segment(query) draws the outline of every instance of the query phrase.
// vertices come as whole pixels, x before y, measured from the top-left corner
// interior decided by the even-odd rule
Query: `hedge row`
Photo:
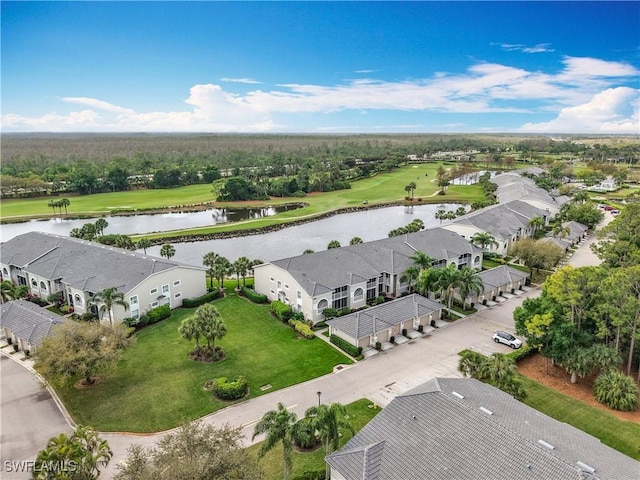
[[[243,285],[241,288],[242,294],[250,300],[255,303],[262,304],[267,303],[268,299],[266,295],[260,294],[256,292],[252,289]]]
[[[217,378],[214,383],[212,388],[215,395],[222,400],[235,400],[244,397],[248,391],[248,382],[244,376],[239,375],[230,380],[226,377]]]
[[[311,339],[315,338],[314,332],[308,324],[302,321],[296,320],[289,320],[289,324],[293,326],[295,331],[307,339]]]
[[[284,322],[288,322],[291,317],[292,317],[294,313],[292,309],[287,305],[280,301],[273,301],[270,305],[270,309],[273,314],[280,320]]]
[[[125,318],[123,321],[124,324],[130,327],[134,327],[138,329],[143,327],[147,325],[153,324],[170,317],[171,315],[171,310],[169,305],[163,305],[153,309],[142,315],[138,318],[132,317]]]
[[[339,337],[334,334],[330,335],[330,342],[334,344],[347,353],[353,357],[358,357],[362,352],[362,347],[357,347],[349,343],[343,339]]]
[[[192,299],[186,298],[183,299],[182,306],[186,308],[193,308],[198,307],[204,304],[212,301],[219,297],[219,291],[216,287],[209,292],[199,297],[191,298]]]

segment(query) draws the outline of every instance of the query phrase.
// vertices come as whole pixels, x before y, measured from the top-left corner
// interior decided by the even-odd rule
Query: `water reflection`
[[[438,226],[442,223],[434,217],[438,209],[455,210],[461,205],[456,204],[417,205],[410,209],[400,206],[389,207],[337,215],[309,223],[289,227],[270,233],[225,239],[182,243],[172,243],[177,253],[172,259],[189,264],[202,265],[202,257],[207,253],[213,251],[233,261],[241,256],[268,261],[302,254],[307,248],[316,251],[325,250],[330,240],[338,240],[344,247],[354,237],[359,237],[364,241],[370,241],[387,237],[390,230],[407,225],[413,220],[419,218],[424,222],[426,229]],[[160,246],[156,246],[146,250],[151,255],[159,256]]]
[[[142,214],[130,216],[104,216],[109,225],[105,231],[106,234],[125,234],[129,235],[156,232],[168,231],[207,226],[250,219],[257,219],[300,208],[298,203],[260,208],[235,208],[211,209],[198,212],[174,212],[155,214]],[[85,223],[94,222],[98,218],[74,219],[67,219],[53,218],[49,220],[36,220],[20,223],[0,225],[0,234],[2,241],[6,241],[18,235],[32,231],[39,231],[61,235],[68,235],[73,228],[81,228]]]

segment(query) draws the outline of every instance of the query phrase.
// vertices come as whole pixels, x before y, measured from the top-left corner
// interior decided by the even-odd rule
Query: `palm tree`
[[[95,221],[94,225],[97,232],[99,232],[102,237],[104,234],[104,230],[108,227],[108,223],[104,217],[100,217]]]
[[[19,286],[8,280],[5,280],[0,283],[0,292],[1,296],[0,298],[3,303],[11,300],[15,300],[26,297],[28,290],[28,286],[24,285]]]
[[[431,292],[435,291],[437,287],[437,282],[439,277],[437,271],[441,269],[428,268],[430,269],[421,270],[418,277],[416,285],[416,290],[422,295],[429,298]]]
[[[133,241],[128,235],[121,234],[116,236],[115,243],[116,247],[128,250],[133,250],[136,246]]]
[[[213,270],[213,275],[218,281],[219,286],[222,291],[224,288],[224,279],[227,274],[230,270],[231,264],[227,258],[219,255],[215,260],[215,264]]]
[[[160,254],[162,257],[166,257],[168,260],[175,255],[175,248],[170,244],[163,244],[160,250]]]
[[[340,429],[343,428],[350,430],[353,435],[354,430],[350,423],[344,419],[347,414],[346,409],[341,403],[333,403],[329,405],[322,404],[317,407],[311,407],[305,412],[305,416],[311,418],[316,430],[323,442],[325,450],[325,456],[329,455],[331,451],[339,449],[340,433]],[[327,463],[326,479],[330,479],[329,468]]]
[[[244,257],[240,257],[233,263],[232,268],[234,272],[238,276],[237,285],[239,288],[239,280],[241,276],[243,280],[243,285],[247,285],[245,281],[247,272],[250,268],[251,262],[248,258],[243,256]]]
[[[535,216],[528,222],[528,226],[532,227],[532,237],[536,238],[536,234],[541,228],[542,230],[545,226],[545,222],[544,218],[539,216]]]
[[[410,182],[408,186],[410,189],[411,195],[411,199],[415,198],[414,197],[414,193],[417,186],[415,182]]]
[[[460,285],[460,272],[454,265],[450,265],[445,268],[436,269],[437,279],[435,285],[443,294],[443,300],[447,303],[447,308],[450,313],[456,287],[457,289]]]
[[[362,244],[363,242],[363,241],[360,237],[356,236],[351,239],[349,243],[351,245]]]
[[[466,310],[466,300],[470,293],[475,292],[478,296],[483,291],[484,285],[482,280],[475,271],[467,267],[463,267],[459,272],[459,291],[463,304],[463,310]]]
[[[314,250],[310,249],[305,249],[303,252],[303,254],[307,254],[314,253]]]
[[[597,377],[594,383],[594,394],[597,401],[615,410],[624,411],[636,411],[639,400],[639,392],[638,387],[634,382],[632,378],[617,370],[612,370],[602,374]]]
[[[282,442],[284,465],[284,480],[288,480],[292,461],[292,432],[297,419],[296,414],[288,411],[282,403],[278,403],[277,410],[272,410],[264,414],[262,418],[255,426],[252,441],[257,436],[261,434],[266,434],[266,437],[259,452],[259,457],[263,456],[275,446],[278,442]]]
[[[331,240],[328,245],[327,248],[328,249],[340,248],[341,246],[340,242],[337,240]]]
[[[423,252],[417,251],[414,255],[409,257],[412,261],[413,260],[415,265],[419,266],[420,270],[422,270],[430,268],[435,259],[429,256]]]
[[[441,225],[444,219],[446,219],[447,213],[445,210],[441,209],[439,209],[435,214],[435,218],[439,220],[440,220]]]
[[[410,294],[413,290],[413,285],[414,281],[418,279],[420,272],[420,268],[415,265],[413,265],[408,267],[404,273],[400,278],[400,282],[408,282],[408,286],[407,289]]]
[[[146,250],[152,246],[152,244],[150,240],[146,238],[141,238],[137,243],[137,248],[139,249],[143,249],[145,256],[146,254]]]
[[[410,199],[411,191],[412,190],[410,185],[408,185],[404,187],[404,189],[407,193],[407,197],[409,197]]]
[[[67,214],[67,208],[70,204],[70,200],[67,198],[63,198],[59,201],[59,205],[65,209],[65,214]]]
[[[511,378],[515,377],[517,370],[515,362],[512,358],[500,353],[493,353],[487,360],[485,364],[485,378],[488,378],[499,386],[505,383]]]
[[[106,311],[108,314],[110,325],[113,325],[112,312],[112,307],[115,305],[119,305],[126,309],[129,309],[129,303],[124,298],[124,293],[117,291],[117,287],[108,287],[94,295],[90,302],[91,305],[99,306],[99,312],[101,319]]]
[[[560,236],[560,238],[564,238],[566,236],[570,233],[570,228],[567,226],[560,223],[558,223],[553,226],[552,233],[553,237]]]
[[[199,340],[201,336],[200,330],[196,324],[196,320],[193,316],[187,318],[183,320],[178,330],[181,336],[187,340],[191,340],[195,339],[196,346],[195,347],[195,353],[199,354],[200,349]]]
[[[213,271],[215,264],[216,260],[219,256],[214,252],[207,252],[203,257],[203,265],[209,268],[207,272],[210,278],[210,287],[213,287]]]
[[[461,206],[456,209],[456,216],[462,216],[466,214],[466,210],[465,208]]]
[[[487,247],[494,246],[498,248],[499,244],[493,235],[487,232],[477,232],[470,238],[470,242],[475,245],[480,247],[485,251]]]
[[[208,303],[200,306],[195,312],[196,324],[202,335],[207,341],[208,347],[213,348],[215,345],[216,338],[221,339],[227,334],[227,330],[226,326],[220,317],[220,315],[216,307],[212,303]]]

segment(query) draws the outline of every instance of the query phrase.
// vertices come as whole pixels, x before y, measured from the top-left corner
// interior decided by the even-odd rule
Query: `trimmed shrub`
[[[602,374],[597,377],[594,383],[594,393],[596,400],[612,409],[620,411],[635,411],[638,405],[640,393],[637,386],[632,378],[617,370],[612,370]]]
[[[268,299],[266,295],[260,294],[256,292],[252,289],[245,286],[241,286],[241,291],[244,296],[250,300],[255,303],[262,304],[267,303]]]
[[[424,329],[424,327],[421,323],[419,326],[418,324],[418,332],[423,333]]]
[[[137,327],[142,327],[148,324],[149,324],[150,320],[149,316],[146,314],[144,314],[140,316]]]
[[[13,346],[14,352],[18,352],[19,350],[19,345],[14,343]]]
[[[26,357],[30,357],[30,350],[26,349],[28,350],[24,350],[24,353]]]
[[[128,318],[124,318],[122,322],[124,324],[128,327],[134,327],[139,323],[139,319],[134,317],[126,317]]]
[[[224,400],[235,400],[244,397],[248,392],[248,382],[244,376],[239,375],[234,377],[230,380],[226,377],[217,378],[214,382],[212,389],[217,398]]]
[[[153,324],[170,317],[171,315],[171,311],[169,305],[162,305],[151,310],[147,312],[148,319],[148,324]]]
[[[351,313],[351,309],[348,307],[344,307],[338,311],[338,316],[343,316]]]
[[[305,323],[297,321],[294,327],[295,331],[299,334],[303,336],[304,338],[311,339],[315,338],[314,332],[313,331],[310,326]]]
[[[90,322],[97,321],[98,319],[98,315],[90,312],[88,312],[81,315],[80,320],[86,322]]]
[[[294,313],[291,308],[282,302],[278,301],[273,301],[270,306],[271,312],[280,320],[284,322],[288,322],[291,317],[292,317]]]
[[[338,310],[334,308],[327,308],[322,311],[323,317],[327,320],[332,319],[338,316]]]
[[[349,343],[343,339],[334,334],[330,336],[330,342],[332,343],[353,357],[358,357],[362,352],[362,347],[357,347]]]
[[[326,327],[326,322],[324,321],[318,321],[320,322],[316,322],[313,326],[314,329],[321,329]]]
[[[381,348],[381,342],[376,342],[375,344],[375,348],[378,350],[382,349]]]
[[[182,307],[187,308],[195,308],[212,301],[219,297],[219,289],[214,287],[211,291],[199,297],[191,298],[184,298],[182,302]]]
[[[12,338],[13,337],[8,337],[6,338],[7,344],[7,345],[11,345],[13,341]]]

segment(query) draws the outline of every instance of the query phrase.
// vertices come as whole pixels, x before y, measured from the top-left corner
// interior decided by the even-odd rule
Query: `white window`
[[[276,282],[275,281],[274,277],[270,277],[270,281],[272,282]]]
[[[151,289],[149,293],[150,293],[150,295],[156,294],[158,293],[158,289],[157,287],[152,289]]]
[[[363,299],[364,295],[363,289],[361,288],[357,288],[354,292],[353,299],[354,297],[354,301],[358,301]]]
[[[44,281],[41,281],[40,284],[40,289],[46,292],[47,290],[47,286]]]
[[[74,296],[74,303],[77,305],[82,306],[82,298],[77,292]]]
[[[181,292],[178,292],[174,294],[174,298],[180,298],[182,296]]]
[[[136,295],[129,298],[129,302],[131,306],[138,305],[138,296]]]
[[[151,307],[154,308],[158,306],[159,306],[159,302],[157,301],[155,301],[151,303]]]
[[[135,318],[139,318],[139,310],[137,309],[132,309],[131,312],[131,317]]]
[[[284,284],[285,289],[289,290],[289,285],[288,284]]]
[[[168,294],[169,292],[169,285],[167,284],[162,286],[162,294]]]
[[[275,295],[275,291],[272,289],[270,289],[270,293]]]
[[[3,268],[3,275],[7,276],[8,275],[8,271],[7,268]]]
[[[37,288],[38,286],[37,280],[34,277],[33,279],[32,277],[31,284],[34,288]]]
[[[178,286],[182,283],[181,282],[180,280],[176,280],[173,282],[173,286]]]

